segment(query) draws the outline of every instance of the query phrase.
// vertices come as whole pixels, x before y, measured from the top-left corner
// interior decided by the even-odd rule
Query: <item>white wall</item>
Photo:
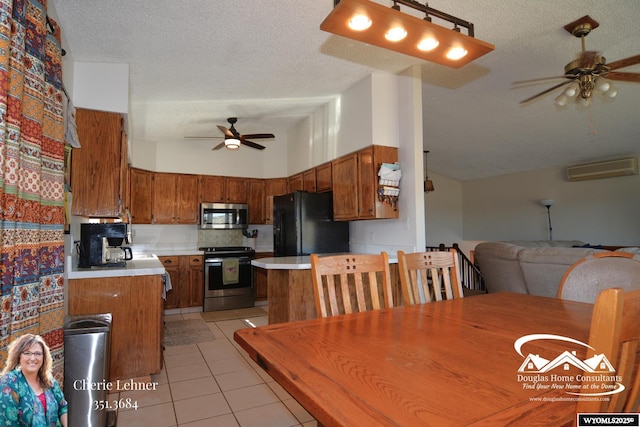
[[[433,181],[435,191],[427,193],[422,192],[425,206],[426,240],[427,246],[438,246],[441,242],[450,247],[453,243],[463,244],[463,212],[462,183],[433,173],[429,173],[429,178]],[[420,184],[422,185],[423,178]]]
[[[398,75],[379,73],[368,76],[347,90],[336,100],[317,110],[313,116],[290,131],[288,157],[289,175],[301,171],[374,144],[399,147],[399,158],[403,173],[400,185],[401,189],[399,208],[401,215],[400,219],[352,221],[350,227],[351,250],[355,252],[375,253],[385,250],[394,255],[398,249],[412,251],[425,247],[424,232],[424,209],[421,192],[417,198],[415,176],[422,175],[422,164],[418,153],[422,153],[422,112],[420,67],[414,67]]]
[[[555,203],[551,208],[551,218],[554,240],[580,240],[591,244],[640,246],[640,175],[633,176],[576,182],[568,182],[565,177],[565,168],[551,168],[542,170],[463,182],[463,235],[465,240],[548,240],[548,221],[546,208],[539,203],[544,199],[554,199]]]
[[[123,113],[128,114],[129,64],[92,63],[80,62],[73,62],[73,82],[69,90],[75,106],[90,109]]]
[[[425,244],[424,235],[424,206],[421,199],[416,197],[415,177],[422,175],[422,165],[415,160],[416,154],[422,150],[422,125],[421,76],[419,67],[413,67],[398,75],[377,72],[342,95],[341,128],[346,131],[338,134],[339,151],[349,147],[344,154],[372,144],[398,147],[400,165],[402,170],[399,203],[400,219],[353,221],[350,227],[350,246],[352,252],[376,253],[384,250],[395,256],[396,250],[414,251],[423,249]],[[370,104],[370,111],[364,108]],[[356,131],[362,129],[361,134]]]

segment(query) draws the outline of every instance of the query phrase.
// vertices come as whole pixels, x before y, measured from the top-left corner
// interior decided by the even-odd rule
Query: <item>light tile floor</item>
[[[256,364],[247,355],[233,340],[233,331],[250,326],[241,319],[206,323],[216,336],[216,340],[189,345],[166,347],[164,353],[164,367],[161,373],[151,379],[159,383],[156,391],[121,392],[118,396],[109,396],[110,402],[114,399],[137,401],[138,409],[122,409],[118,412],[117,427],[153,426],[158,427],[202,427],[206,426],[227,427],[317,427],[317,422],[290,395]],[[200,318],[199,312],[165,316],[165,322]],[[257,326],[267,325],[267,316],[247,319]]]

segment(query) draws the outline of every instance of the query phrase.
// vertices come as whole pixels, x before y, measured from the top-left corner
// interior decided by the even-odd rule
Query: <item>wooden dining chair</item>
[[[459,277],[459,271],[458,256],[454,248],[448,251],[432,251],[407,254],[403,251],[398,251],[398,264],[404,304],[408,305],[425,303],[433,301],[440,301],[444,299],[463,298],[463,292]]]
[[[387,252],[381,252],[381,254],[350,254],[327,256],[310,255],[316,309],[319,317],[326,317],[394,306],[390,283],[390,272]]]
[[[611,381],[604,381],[597,375],[585,375],[582,384],[582,390],[601,390],[610,391],[612,386],[620,387],[616,383],[625,385],[622,392],[609,395],[610,399],[601,401],[594,399],[578,399],[577,413],[616,412],[638,412],[640,404],[640,328],[640,290],[626,292],[620,288],[609,288],[601,292],[596,299],[593,311],[587,353],[587,359],[603,353],[616,371],[614,375],[608,375],[617,380]],[[603,387],[603,383],[609,387]]]
[[[560,282],[557,297],[563,299],[585,302],[593,304],[601,291],[607,288],[619,287],[627,291],[640,289],[640,255],[636,255],[626,252],[600,252],[581,259],[567,269]]]

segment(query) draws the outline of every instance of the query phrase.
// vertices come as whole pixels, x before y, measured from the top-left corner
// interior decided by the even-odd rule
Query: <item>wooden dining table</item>
[[[517,352],[515,344],[520,337],[542,334],[569,338],[584,343],[588,342],[592,305],[558,299],[504,292],[443,301],[237,330],[234,335],[234,340],[323,426],[553,426],[570,425],[575,421],[576,401],[567,391],[569,374],[577,376],[573,365],[543,374],[522,371],[526,357],[533,355],[551,360],[566,351],[584,359],[585,346],[555,338],[520,340]],[[561,380],[548,380],[554,372]],[[546,375],[545,381],[536,375]]]

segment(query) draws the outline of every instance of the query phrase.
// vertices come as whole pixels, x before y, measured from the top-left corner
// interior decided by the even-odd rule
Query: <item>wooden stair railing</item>
[[[426,251],[446,251],[450,249],[455,249],[459,257],[460,277],[463,288],[486,291],[483,279],[480,270],[473,260],[469,259],[460,249],[458,244],[454,243],[450,248],[441,243],[438,247],[426,247]]]

